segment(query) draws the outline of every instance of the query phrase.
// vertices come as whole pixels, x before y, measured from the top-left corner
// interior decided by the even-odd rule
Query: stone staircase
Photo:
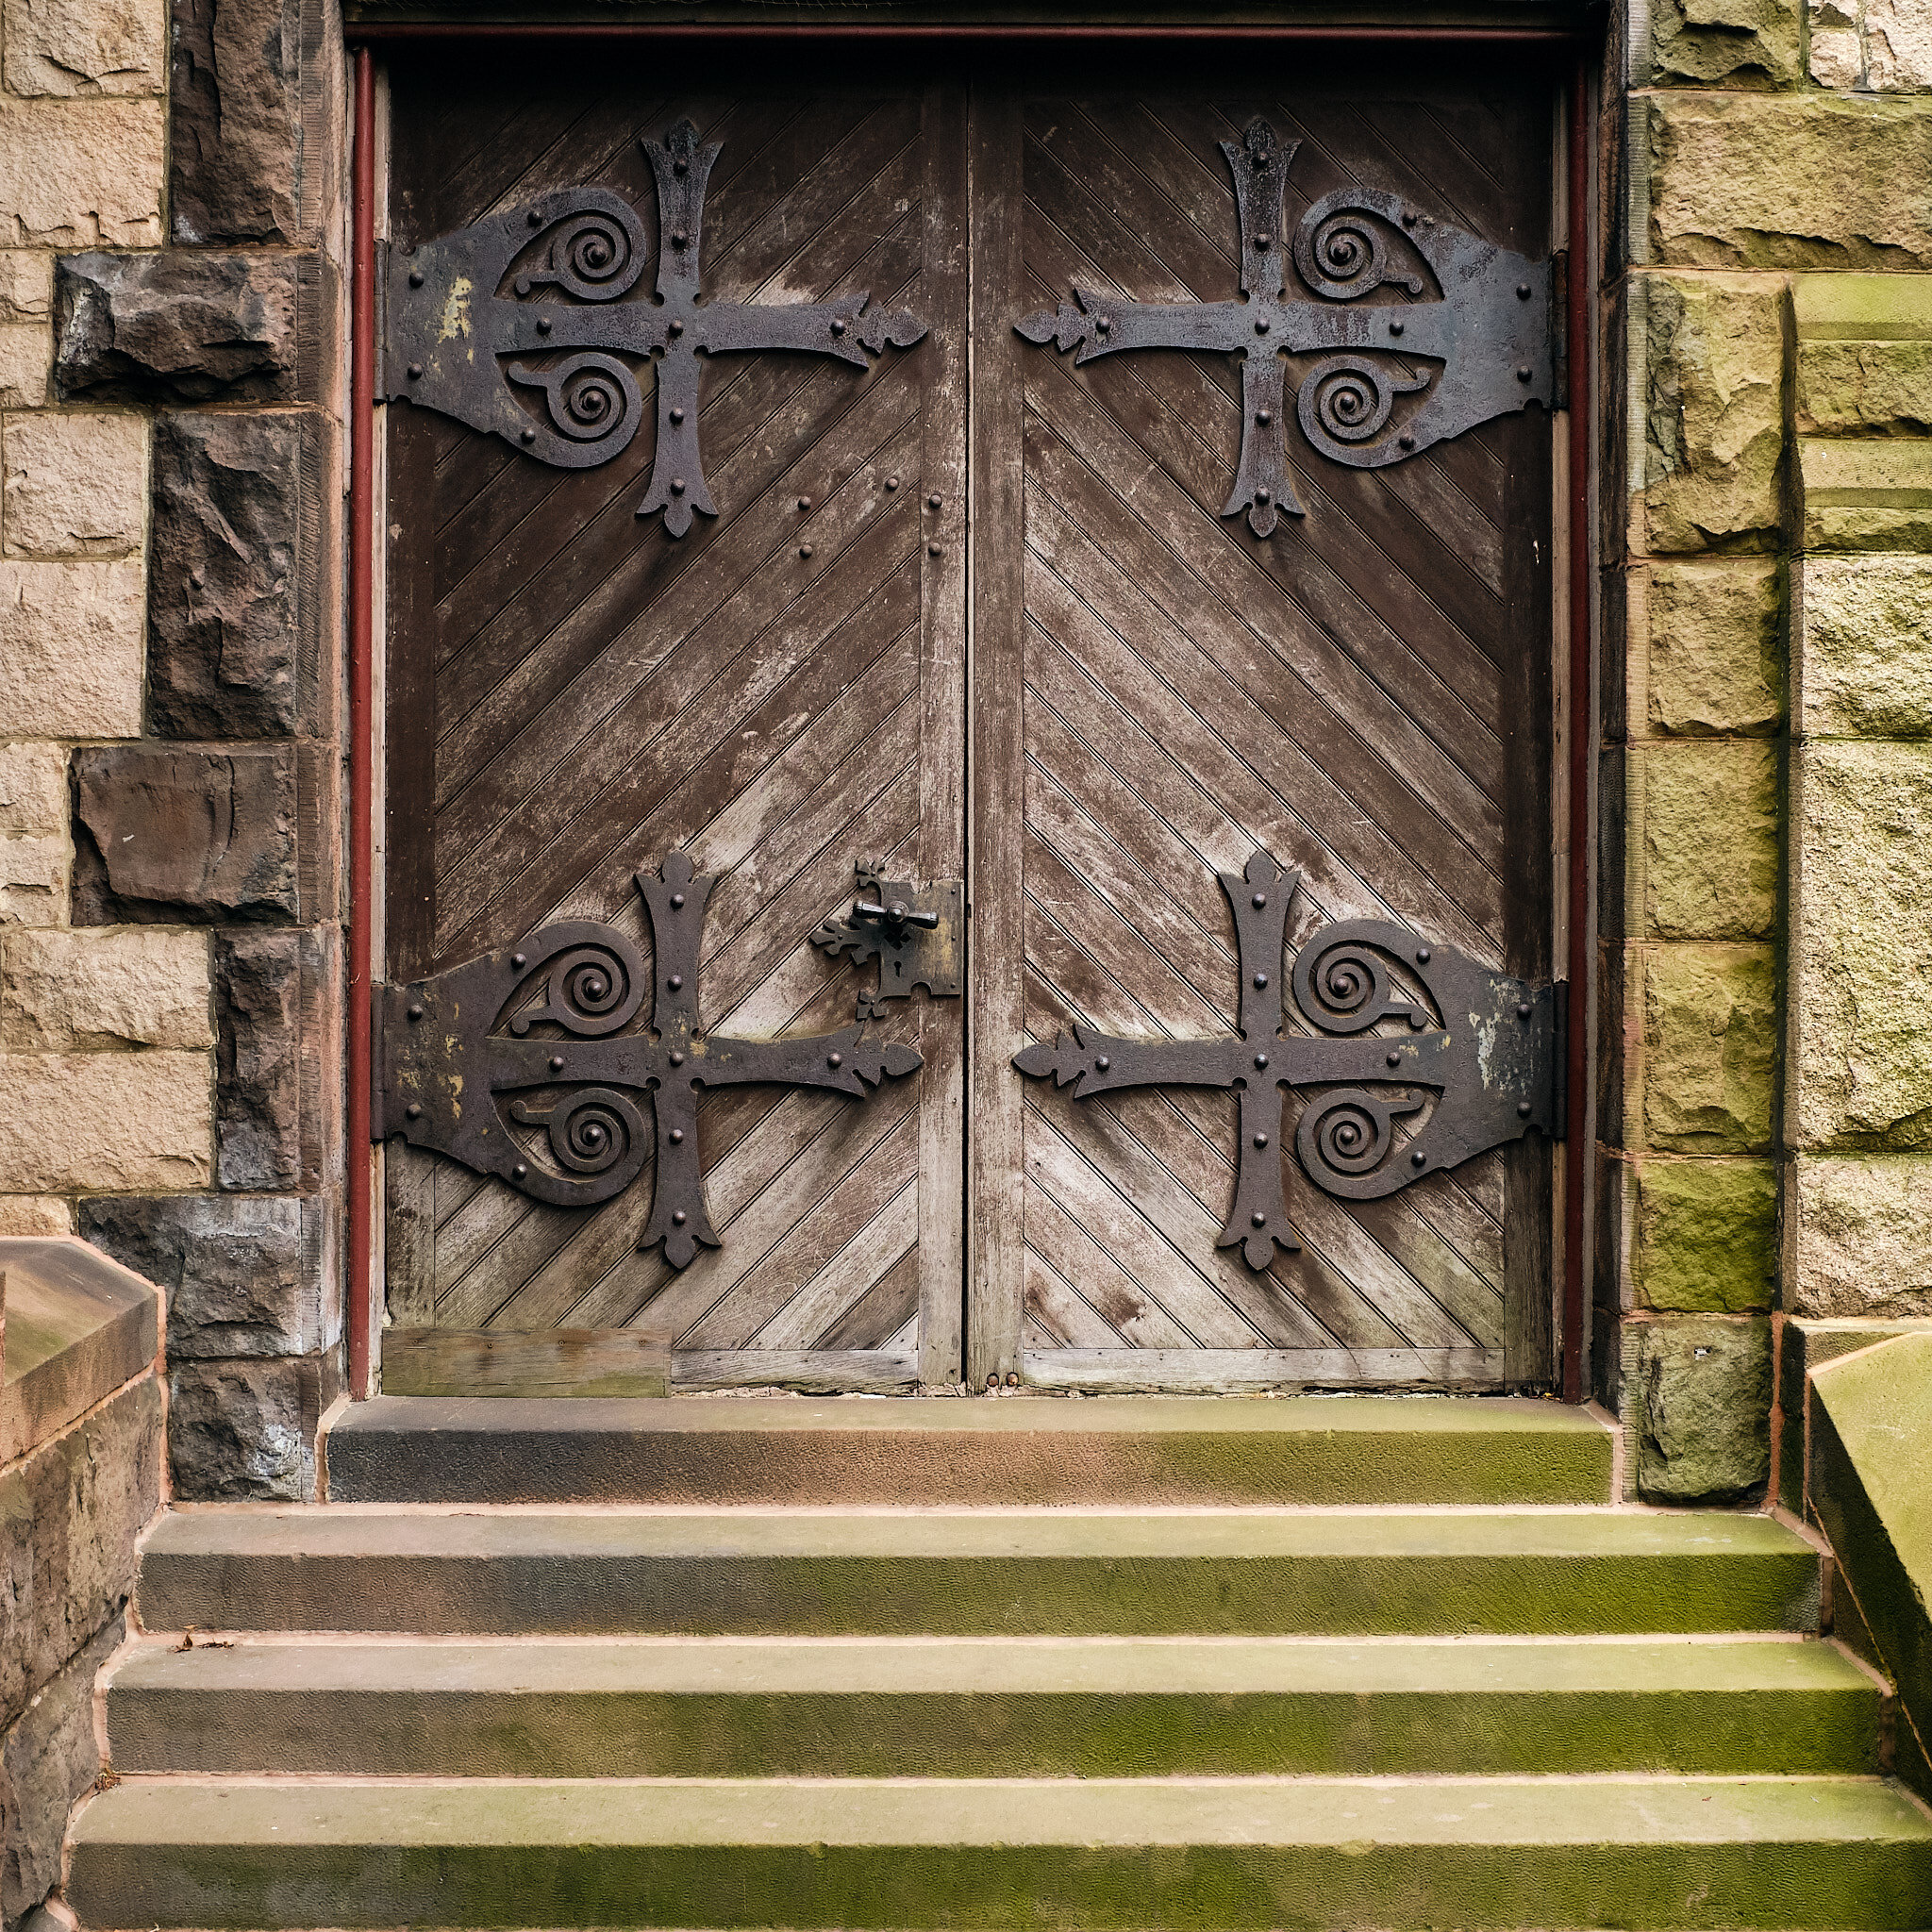
[[[77,1817],[67,1896],[87,1928],[451,1927],[1923,1927],[1932,1924],[1932,1813],[1885,1775],[1886,1690],[1819,1630],[1820,1554],[1768,1517],[1614,1507],[1613,1436],[1590,1416],[1536,1402],[1106,1400],[381,1402],[358,1408],[328,1444],[332,1504],[319,1507],[208,1507],[174,1512],[148,1540],[138,1597],[145,1635],[123,1655],[106,1697],[115,1783]]]

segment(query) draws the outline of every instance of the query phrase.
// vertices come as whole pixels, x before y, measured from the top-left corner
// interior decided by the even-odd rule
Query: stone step
[[[1142,1775],[1870,1773],[1876,1769],[1881,1694],[1874,1678],[1829,1643],[1812,1641],[1186,1639],[711,1639],[461,1642],[243,1640],[227,1648],[188,1649],[153,1639],[127,1654],[107,1693],[111,1760],[119,1771],[558,1777],[885,1777],[915,1768],[924,1775],[991,1777]]]
[[[1525,1398],[1226,1398],[1124,1396],[1074,1399],[577,1399],[384,1397],[351,1407],[327,1441],[329,1492],[336,1501],[559,1504],[595,1502],[703,1506],[1276,1506],[1605,1505],[1612,1502],[1614,1431],[1593,1412]]]
[[[143,1554],[138,1598],[145,1627],[470,1633],[863,1634],[1615,1634],[1817,1628],[1821,1564],[1814,1548],[1770,1518],[1732,1513],[1631,1510],[1399,1511],[689,1511],[431,1509],[334,1506],[325,1508],[201,1507],[170,1513],[153,1531]]]
[[[1540,1926],[1860,1928],[1892,1932],[1932,1924],[1932,1816],[1897,1789],[1875,1779],[1394,1779],[420,1781],[207,1780],[129,1777],[95,1799],[75,1822],[66,1898],[91,1932],[138,1927],[598,1926],[1312,1927]]]

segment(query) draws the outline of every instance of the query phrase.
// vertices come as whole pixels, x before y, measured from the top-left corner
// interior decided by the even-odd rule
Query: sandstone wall
[[[1655,1501],[1754,1495],[1768,1477],[1774,1329],[1785,1314],[1932,1316],[1932,1055],[1920,1018],[1932,992],[1932,896],[1914,860],[1932,824],[1932,14],[1907,1],[1660,3],[1625,18],[1624,97],[1607,88],[1603,182],[1607,304],[1604,706],[1596,1383],[1633,1426],[1636,1488]]]
[[[0,36],[0,1234],[76,1230],[170,1291],[171,1459],[176,1494],[292,1497],[313,1493],[315,1420],[340,1386],[341,617],[340,390],[342,103],[340,25],[321,0],[177,0],[171,19],[164,0],[6,0]]]

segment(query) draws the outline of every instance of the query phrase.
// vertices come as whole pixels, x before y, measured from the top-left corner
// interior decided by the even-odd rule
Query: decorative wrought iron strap
[[[1292,491],[1284,443],[1285,355],[1328,352],[1299,382],[1294,408],[1305,438],[1321,454],[1357,469],[1391,464],[1533,401],[1549,406],[1553,393],[1549,261],[1532,261],[1421,214],[1397,195],[1352,186],[1314,202],[1291,240],[1285,231],[1285,190],[1299,142],[1281,142],[1267,120],[1257,117],[1240,142],[1220,142],[1233,175],[1240,230],[1239,300],[1157,305],[1113,298],[1074,287],[1074,303],[1026,316],[1015,325],[1028,341],[1078,350],[1075,365],[1119,351],[1158,347],[1237,353],[1241,357],[1243,423],[1238,475],[1222,516],[1246,515],[1257,536],[1272,535],[1279,513],[1306,514]],[[1400,302],[1362,300],[1385,289],[1402,291]],[[1291,258],[1301,288],[1291,293],[1287,272]]]
[[[669,535],[684,536],[695,511],[716,515],[699,453],[699,356],[785,349],[835,357],[861,368],[888,343],[908,348],[924,335],[926,325],[908,309],[870,310],[868,292],[813,304],[757,305],[702,299],[700,265],[707,184],[723,143],[699,144],[693,123],[685,118],[660,142],[641,142],[653,167],[658,209],[658,301],[625,300],[641,278],[646,253],[644,227],[623,197],[594,186],[562,190],[430,242],[391,263],[387,301],[384,391],[497,435],[546,463],[574,469],[601,465],[627,448],[641,423],[642,404],[631,361],[655,358],[657,440],[651,481],[636,514],[662,511]]]
[[[1280,1137],[1286,1089],[1336,1087],[1307,1104],[1296,1137],[1296,1153],[1308,1177],[1331,1195],[1374,1199],[1537,1128],[1554,1138],[1561,1129],[1556,1087],[1557,990],[1511,978],[1389,921],[1359,920],[1334,924],[1310,938],[1298,953],[1292,976],[1294,1009],[1320,1036],[1286,1034],[1280,974],[1289,908],[1301,878],[1257,850],[1241,876],[1219,875],[1235,916],[1241,979],[1238,1037],[1197,1041],[1137,1041],[1107,1036],[1084,1024],[1022,1050],[1013,1062],[1025,1074],[1073,1085],[1074,1100],[1136,1087],[1174,1085],[1234,1089],[1240,1097],[1240,1150],[1235,1202],[1217,1246],[1241,1245],[1249,1268],[1266,1270],[1277,1246],[1291,1252],[1299,1246],[1283,1200]],[[1395,960],[1425,991],[1427,1007],[1406,995],[1388,968]],[[1405,1139],[1394,1124],[1424,1112],[1432,1090],[1436,1101],[1424,1124]],[[1407,1034],[1374,1032],[1385,1019],[1407,1024]]]
[[[375,1111],[380,1133],[436,1150],[554,1206],[591,1206],[612,1198],[637,1178],[655,1145],[655,1197],[639,1247],[663,1242],[666,1260],[682,1270],[702,1246],[721,1245],[706,1207],[697,1129],[698,1090],[754,1084],[794,1086],[862,1096],[884,1079],[916,1072],[922,1058],[910,1047],[866,1039],[858,1024],[827,1035],[759,1042],[704,1032],[697,1001],[699,945],[712,875],[696,875],[687,855],[668,857],[657,877],[634,877],[651,920],[655,955],[650,1034],[623,1031],[641,1009],[648,982],[639,952],[624,934],[601,922],[572,921],[542,928],[514,950],[494,951],[425,980],[380,988],[381,1082]],[[509,1130],[508,1123],[543,1129],[544,1159]],[[553,1022],[569,1039],[531,1038],[532,1026]],[[648,1094],[655,1130],[646,1128],[641,1096]]]

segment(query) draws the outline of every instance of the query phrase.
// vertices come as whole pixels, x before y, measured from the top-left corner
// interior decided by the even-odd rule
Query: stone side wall
[[[1908,1157],[1932,1147],[1932,1055],[1917,1019],[1932,991],[1932,901],[1910,858],[1932,825],[1931,561],[1912,555],[1932,541],[1932,16],[1902,0],[1865,0],[1861,10],[1774,0],[1698,8],[1662,1],[1626,18],[1625,92],[1607,89],[1606,608],[1597,1270],[1594,1357],[1598,1391],[1632,1425],[1637,1492],[1662,1502],[1755,1495],[1768,1476],[1774,1327],[1784,1313],[1932,1315],[1932,1187]]]
[[[0,1232],[78,1231],[170,1291],[171,1462],[177,1495],[292,1497],[313,1494],[315,1423],[340,1387],[341,1000],[341,160],[344,148],[340,27],[322,0],[3,0],[0,120]]]

